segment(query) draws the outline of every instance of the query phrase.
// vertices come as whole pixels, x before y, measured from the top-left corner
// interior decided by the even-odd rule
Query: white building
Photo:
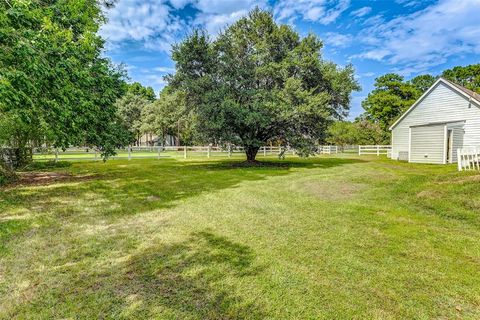
[[[440,77],[390,128],[392,135],[392,159],[406,160],[410,162],[442,164],[457,162],[457,148],[476,146],[480,146],[480,95],[468,89]]]

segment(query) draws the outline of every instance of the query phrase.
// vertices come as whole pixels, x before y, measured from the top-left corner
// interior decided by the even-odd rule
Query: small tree
[[[375,123],[366,119],[358,118],[354,122],[338,121],[329,126],[327,142],[337,145],[343,146],[348,145],[369,145],[384,144],[388,143],[389,138],[378,124]]]
[[[389,143],[390,135],[385,132],[380,126],[380,125],[374,122],[370,121],[366,119],[357,119],[354,123],[355,144],[364,145],[368,145],[387,144]]]
[[[143,121],[142,117],[142,113],[149,103],[149,101],[142,96],[131,92],[127,92],[124,96],[116,101],[115,106],[116,106],[119,118],[121,119],[124,126],[131,134],[133,139],[131,141],[136,140],[138,144],[138,141],[142,133],[142,125]]]
[[[162,91],[158,100],[146,106],[142,113],[142,128],[143,132],[152,132],[156,134],[160,137],[162,146],[164,145],[167,135],[179,135],[178,131],[179,125],[185,113],[184,100],[184,96],[181,91],[172,92],[168,87]]]
[[[336,145],[341,146],[352,145],[357,143],[358,139],[357,137],[358,133],[354,123],[346,121],[336,121],[329,127],[328,132],[327,142]]]
[[[156,96],[154,91],[152,87],[148,87],[142,86],[139,82],[135,82],[130,84],[126,84],[126,92],[134,95],[139,96],[149,101],[150,102],[152,102],[156,100]]]
[[[345,116],[349,108],[351,91],[359,89],[352,66],[341,68],[321,58],[322,43],[313,33],[302,39],[291,27],[284,25],[277,25],[270,13],[256,9],[229,27],[213,41],[205,32],[196,31],[180,43],[174,46],[172,56],[176,64],[176,73],[168,78],[172,86],[185,92],[187,111],[193,111],[198,121],[198,131],[202,139],[208,142],[220,141],[243,145],[247,156],[247,161],[254,161],[259,148],[270,140],[280,141],[282,145],[295,147],[303,156],[314,152],[316,141],[325,138],[327,125],[331,120]]]

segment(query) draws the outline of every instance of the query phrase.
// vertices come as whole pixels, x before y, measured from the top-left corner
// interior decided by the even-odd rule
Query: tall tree
[[[408,82],[413,85],[415,88],[419,90],[418,94],[422,94],[426,91],[434,84],[437,79],[437,78],[431,75],[427,74],[424,75],[420,75],[413,78]]]
[[[362,103],[362,106],[365,110],[367,119],[371,120],[379,124],[382,129],[387,131],[392,122],[414,103],[417,98],[421,95],[422,91],[411,83],[404,81],[404,77],[393,73],[389,73],[375,79],[375,88]]]
[[[111,65],[108,59],[102,57],[103,40],[97,35],[99,25],[104,19],[100,2],[93,0],[65,1],[27,1],[12,0],[0,2],[0,129],[0,145],[12,147],[19,151],[35,145],[47,144],[61,148],[84,144],[100,148],[105,157],[114,153],[114,149],[125,142],[125,133],[118,124],[114,102],[123,92],[123,73]]]
[[[446,70],[442,73],[442,77],[443,77],[453,82],[463,86],[475,92],[480,93],[480,64],[473,64],[475,65],[462,66],[458,66],[451,69]]]
[[[284,25],[277,25],[270,13],[256,9],[228,28],[213,40],[204,32],[196,31],[173,48],[173,59],[176,63],[176,73],[168,79],[173,86],[182,89],[186,94],[186,106],[194,111],[199,123],[198,128],[205,140],[228,142],[244,145],[248,161],[254,161],[259,148],[269,140],[278,140],[284,145],[294,146],[301,154],[307,155],[313,152],[315,143],[326,136],[327,123],[335,118],[341,118],[348,112],[351,92],[360,88],[354,77],[354,72],[352,66],[341,68],[330,62],[323,60],[320,51],[322,43],[313,33],[302,39],[291,27]]]

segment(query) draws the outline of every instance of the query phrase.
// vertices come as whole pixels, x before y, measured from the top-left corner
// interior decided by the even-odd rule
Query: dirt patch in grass
[[[480,182],[480,175],[473,175],[471,176],[461,177],[452,181],[447,181],[440,183],[443,184],[452,184],[452,183],[456,184],[460,184],[472,182]]]
[[[18,179],[12,183],[6,186],[7,187],[21,186],[36,185],[47,185],[56,183],[61,182],[73,182],[90,180],[94,179],[98,177],[97,175],[73,175],[69,173],[57,172],[27,172],[18,174]]]
[[[343,182],[337,181],[338,182],[326,181],[318,181],[314,182],[309,182],[304,184],[303,189],[307,192],[322,199],[327,200],[344,200],[352,198],[366,188],[365,184],[347,182]]]
[[[417,196],[419,198],[439,198],[442,196],[441,193],[440,194],[438,190],[423,190],[419,192],[418,191]]]

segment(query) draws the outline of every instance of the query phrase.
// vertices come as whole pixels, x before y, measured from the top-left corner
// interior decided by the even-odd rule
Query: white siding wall
[[[392,131],[392,158],[397,160],[399,151],[409,151],[409,127],[411,126],[439,122],[465,121],[464,129],[463,146],[480,146],[480,108],[473,103],[469,103],[468,99],[448,87],[444,84],[440,82],[413,110],[402,119]]]
[[[444,156],[445,124],[441,125],[437,125],[414,127],[411,128],[410,162],[423,163],[430,163],[443,164]]]

